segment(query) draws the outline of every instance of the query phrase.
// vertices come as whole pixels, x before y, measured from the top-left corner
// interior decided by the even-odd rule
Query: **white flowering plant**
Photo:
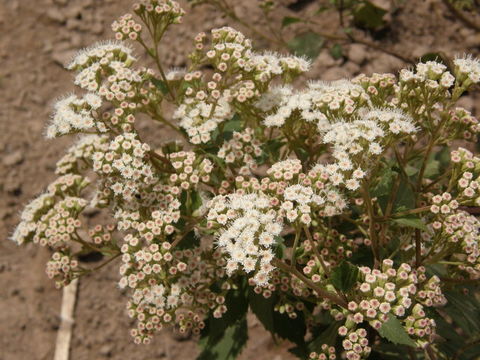
[[[149,344],[158,331],[168,326],[200,338],[201,359],[235,359],[247,341],[246,315],[250,309],[273,336],[293,342],[292,352],[303,359],[472,359],[479,355],[480,311],[477,288],[480,275],[480,222],[475,216],[480,205],[480,160],[471,149],[480,131],[478,120],[466,109],[456,105],[457,100],[480,81],[480,62],[470,57],[455,58],[452,68],[431,60],[393,74],[360,75],[351,80],[301,82],[300,76],[309,70],[309,61],[298,57],[254,50],[250,41],[234,29],[225,27],[196,35],[188,69],[163,70],[159,47],[169,26],[180,23],[185,11],[174,0],[143,0],[111,25],[117,40],[100,43],[79,52],[66,68],[74,72],[79,94],[66,96],[57,103],[45,134],[49,138],[78,134],[78,140],[57,163],[55,180],[45,192],[26,206],[11,239],[19,244],[35,243],[53,250],[45,272],[59,287],[115,261],[120,261],[118,286],[128,294],[127,313],[137,323],[130,332],[135,343]],[[171,134],[178,134],[178,139],[155,147],[146,143],[136,122],[140,117],[150,119]],[[139,66],[128,41],[137,42],[155,62],[155,70]],[[94,269],[78,260],[80,255],[93,251],[103,254],[105,261]],[[111,222],[94,224],[84,214],[93,207],[110,215]]]

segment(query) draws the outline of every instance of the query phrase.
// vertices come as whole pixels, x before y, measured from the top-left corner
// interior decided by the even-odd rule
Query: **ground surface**
[[[25,203],[40,192],[53,178],[53,167],[63,150],[72,140],[45,141],[42,136],[44,126],[55,98],[72,89],[71,76],[61,67],[77,50],[97,40],[112,37],[109,26],[113,19],[130,9],[132,0],[4,0],[0,2],[0,135],[0,360],[37,360],[52,359],[59,322],[61,294],[45,276],[44,267],[49,255],[48,250],[30,246],[20,249],[6,239],[18,220],[18,213]],[[116,288],[117,267],[113,264],[93,276],[81,279],[76,310],[71,356],[72,360],[103,359],[179,359],[194,358],[196,351],[195,341],[181,338],[167,331],[159,335],[151,346],[134,346],[128,334],[129,321],[124,310],[125,297]],[[411,57],[434,51],[441,51],[451,56],[457,53],[479,52],[480,36],[454,20],[438,0],[425,1],[405,0],[404,7],[391,18],[391,30],[379,43]],[[353,76],[359,73],[396,71],[404,65],[401,60],[356,44],[347,49],[345,59],[335,61],[325,52],[315,61],[310,77],[327,80]],[[164,61],[172,66],[181,66],[190,47],[193,35],[200,31],[223,25],[228,22],[206,7],[190,10],[183,27],[179,27],[168,36],[163,52]],[[252,318],[250,339],[241,359],[290,359],[286,343],[276,347],[267,333]],[[255,0],[237,2],[239,13],[248,14],[249,18],[260,19],[251,12]],[[463,99],[466,107],[476,112],[474,98]],[[164,138],[166,131],[160,132]]]

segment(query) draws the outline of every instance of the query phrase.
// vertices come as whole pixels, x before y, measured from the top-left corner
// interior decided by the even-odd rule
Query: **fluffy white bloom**
[[[93,111],[98,109],[102,106],[102,101],[100,97],[92,93],[89,93],[80,98],[74,95],[71,95],[58,101],[54,106],[54,111],[50,125],[47,127],[46,134],[46,138],[52,138],[78,131],[87,130],[91,128],[95,125],[95,120],[92,114]]]
[[[466,56],[461,58],[457,58],[453,61],[456,68],[456,75],[461,78],[462,81],[465,78],[469,79],[470,82],[475,84],[480,81],[480,60],[470,56]]]
[[[218,196],[211,200],[208,206],[210,210],[207,216],[208,220],[220,223],[225,230],[218,235],[217,246],[228,255],[229,259],[226,268],[227,274],[231,275],[240,267],[247,273],[254,272],[254,280],[257,285],[266,285],[269,279],[269,275],[274,268],[270,263],[273,258],[273,251],[274,237],[279,235],[283,227],[277,220],[277,214],[270,206],[270,199],[264,193],[239,195],[235,193],[227,196]],[[223,216],[227,219],[222,220]]]

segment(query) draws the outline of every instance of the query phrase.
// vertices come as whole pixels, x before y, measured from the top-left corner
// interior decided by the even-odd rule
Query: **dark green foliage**
[[[349,291],[356,282],[358,278],[358,274],[359,272],[358,268],[354,265],[344,260],[340,265],[334,268],[331,274],[330,278],[331,282],[335,287],[337,289],[343,292]]]
[[[313,32],[309,31],[299,35],[291,40],[288,44],[288,46],[292,53],[298,56],[304,56],[312,60],[316,58],[319,54],[324,45],[324,39],[319,35]]]
[[[389,319],[382,325],[378,331],[381,336],[386,339],[395,344],[404,345],[415,347],[415,342],[410,338],[399,320],[393,315],[389,313]]]

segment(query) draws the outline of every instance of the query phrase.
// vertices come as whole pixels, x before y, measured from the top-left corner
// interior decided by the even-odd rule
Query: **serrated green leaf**
[[[412,347],[416,347],[415,343],[408,335],[406,331],[399,320],[393,315],[389,313],[389,319],[382,325],[378,331],[379,334],[384,338],[395,344],[410,346]]]
[[[298,56],[304,56],[312,60],[316,58],[319,54],[324,44],[324,39],[319,35],[313,32],[306,32],[292,39],[288,44],[289,49]]]
[[[344,260],[340,265],[334,268],[330,276],[331,283],[335,286],[335,288],[341,291],[345,292],[349,291],[356,282],[358,277],[358,271],[359,273],[358,267]]]
[[[288,17],[288,16],[283,18],[281,26],[284,28],[292,24],[300,22],[303,22],[303,20],[299,18],[295,17]]]
[[[196,360],[235,360],[244,348],[248,339],[248,333],[246,317],[243,317],[242,319],[227,327],[220,338],[213,342],[208,340],[210,338],[204,338],[200,339],[199,344],[202,349],[202,351]]]
[[[415,228],[424,231],[428,231],[428,229],[425,224],[421,219],[412,217],[404,217],[406,218],[402,218],[392,219],[392,221],[402,226]]]

